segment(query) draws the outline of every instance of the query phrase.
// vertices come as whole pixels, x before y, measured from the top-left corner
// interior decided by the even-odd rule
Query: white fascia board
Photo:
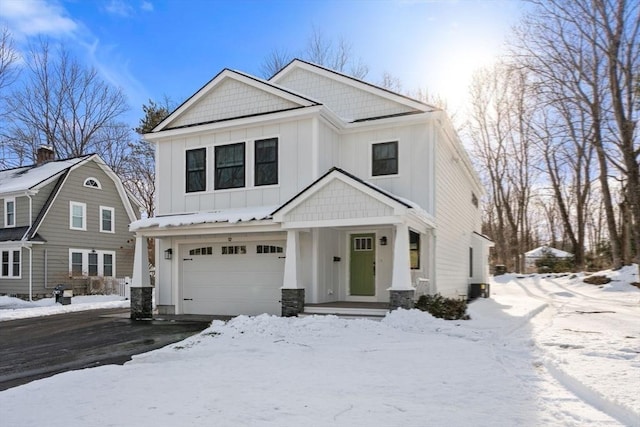
[[[270,220],[263,221],[251,221],[254,223],[246,223],[230,224],[225,222],[204,224],[190,225],[166,228],[159,228],[155,227],[146,229],[139,229],[134,234],[139,237],[157,237],[193,236],[216,235],[222,235],[242,233],[261,233],[282,231],[281,225]]]
[[[266,113],[254,116],[242,118],[225,120],[213,123],[199,125],[188,127],[173,129],[152,133],[143,134],[144,139],[150,142],[160,142],[167,139],[178,137],[182,138],[220,130],[232,130],[235,128],[244,128],[256,125],[265,125],[274,122],[293,119],[301,119],[317,115],[324,107],[321,105],[271,113]]]
[[[379,128],[383,128],[387,129],[391,126],[400,126],[418,124],[422,123],[429,124],[433,119],[433,114],[436,112],[428,111],[427,112],[411,114],[401,116],[391,117],[353,123],[346,123],[342,133],[351,133],[360,132],[364,130],[375,130]]]
[[[401,216],[385,216],[383,217],[375,217],[361,218],[345,219],[323,220],[288,222],[282,224],[282,229],[298,229],[342,227],[374,226],[398,224],[403,223]]]
[[[226,79],[232,79],[243,83],[264,91],[302,106],[310,106],[315,104],[316,102],[295,93],[285,88],[274,87],[273,83],[262,80],[256,77],[249,76],[240,72],[228,69],[224,69],[191,97],[181,105],[153,129],[160,131],[180,116],[205,96],[216,86]]]
[[[342,74],[338,72],[332,71],[325,68],[294,59],[288,66],[281,70],[268,81],[277,83],[290,72],[297,68],[303,69],[330,79],[335,80],[347,85],[352,86],[372,94],[409,107],[417,110],[428,111],[434,107],[389,91],[382,88]]]

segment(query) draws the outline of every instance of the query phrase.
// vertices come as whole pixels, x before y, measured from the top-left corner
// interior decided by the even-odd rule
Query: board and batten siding
[[[409,126],[402,126],[343,134],[340,143],[340,152],[339,167],[398,196],[406,198],[416,203],[428,213],[433,214],[434,195],[433,186],[434,177],[433,158],[433,140],[430,121]],[[371,176],[371,156],[372,144],[398,141],[399,158],[398,163],[398,174],[391,176]]]
[[[161,215],[207,211],[219,209],[275,205],[282,204],[310,184],[313,180],[312,169],[312,118],[231,130],[224,130],[162,141],[156,143],[158,160],[158,206],[156,215]],[[215,173],[214,146],[245,142],[245,187],[236,189],[213,190]],[[278,137],[278,152],[279,181],[278,185],[253,186],[254,150],[254,141],[259,139]],[[206,148],[206,167],[207,191],[190,193],[185,192],[186,168],[186,149]]]
[[[452,146],[455,142],[447,140],[448,136],[439,127],[436,131],[438,140],[436,147],[436,277],[436,284],[437,291],[446,297],[457,297],[461,295],[466,295],[469,282],[469,249],[472,245],[472,232],[480,227],[480,211],[472,202],[472,193],[477,190],[471,180],[459,155]]]
[[[45,288],[45,271],[44,260],[46,251],[47,264],[46,269],[46,286],[50,287],[69,280],[69,248],[79,249],[112,251],[116,252],[115,272],[117,277],[132,276],[135,241],[132,233],[128,231],[130,221],[115,184],[95,161],[90,161],[70,172],[55,201],[50,208],[37,233],[47,241],[46,245],[38,246],[34,245],[34,266],[42,266],[33,270],[34,291],[36,287]],[[86,203],[86,231],[70,229],[70,201]],[[100,232],[100,206],[114,208],[115,233]],[[85,187],[84,180],[90,177],[97,178],[103,188],[100,189]]]

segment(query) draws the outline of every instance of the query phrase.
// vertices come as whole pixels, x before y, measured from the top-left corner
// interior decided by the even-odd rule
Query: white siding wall
[[[437,133],[438,141],[436,149],[436,226],[436,288],[444,296],[451,297],[466,294],[469,281],[469,248],[472,244],[472,232],[480,228],[480,211],[472,203],[472,192],[476,191],[466,171],[462,160],[447,141],[447,137],[442,130],[438,128]]]
[[[434,214],[433,206],[434,202],[433,182],[434,178],[433,141],[430,122],[408,126],[373,130],[345,134],[341,136],[339,159],[339,166],[345,170],[374,184],[394,194],[411,200],[419,205],[429,213]],[[371,143],[398,141],[399,153],[399,171],[398,175],[387,177],[371,177]]]
[[[338,166],[340,147],[340,135],[325,122],[320,119],[318,128],[319,136],[319,145],[318,149],[319,159],[318,158],[319,166],[319,175],[321,176],[333,167]]]
[[[306,119],[284,123],[253,127],[231,131],[222,131],[162,141],[157,144],[158,156],[158,206],[157,215],[203,211],[216,209],[276,205],[284,203],[312,182],[312,119]],[[245,141],[246,188],[214,191],[214,146]],[[253,142],[257,139],[277,137],[279,141],[279,185],[253,187]],[[207,192],[185,193],[185,150],[201,147],[207,148]]]
[[[359,119],[378,117],[406,112],[416,111],[409,107],[372,94],[368,92],[340,82],[303,69],[295,69],[279,80],[278,84],[303,94],[326,105],[339,116],[348,122]]]
[[[249,115],[282,110],[298,107],[295,103],[230,78],[227,78],[221,82],[209,93],[184,113],[171,123],[167,127],[175,127]]]

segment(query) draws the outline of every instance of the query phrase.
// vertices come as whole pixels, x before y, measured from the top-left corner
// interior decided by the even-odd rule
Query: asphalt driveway
[[[49,316],[0,322],[0,391],[62,372],[109,364],[122,364],[131,359],[131,356],[162,347],[181,340],[206,328],[214,318],[225,319],[229,318],[209,316],[162,316],[152,321],[133,321],[129,319],[129,309],[102,309]]]

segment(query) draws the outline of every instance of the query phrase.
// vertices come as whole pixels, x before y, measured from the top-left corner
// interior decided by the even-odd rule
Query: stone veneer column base
[[[292,317],[296,316],[304,311],[305,290],[302,287],[297,289],[281,289],[282,293],[281,302],[281,317]]]
[[[131,307],[131,319],[136,320],[153,319],[153,308],[152,297],[153,287],[130,287]]]
[[[414,303],[413,299],[415,291],[413,289],[409,290],[392,290],[389,290],[390,294],[389,310],[394,310],[398,308],[409,309],[414,308]]]

